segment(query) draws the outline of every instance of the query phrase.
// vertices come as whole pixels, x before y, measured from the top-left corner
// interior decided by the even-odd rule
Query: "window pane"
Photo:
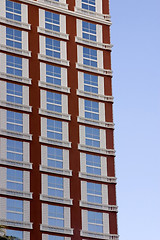
[[[19,3],[14,2],[7,0],[6,1],[6,18],[13,19],[11,20],[21,21],[21,4]]]
[[[47,90],[47,110],[58,112],[62,112],[62,95],[57,93],[52,92],[48,92]]]
[[[84,91],[95,93],[97,94],[98,92],[98,76],[88,74],[84,73]]]
[[[94,67],[97,67],[97,50],[92,49],[84,47],[83,48],[83,64]]]
[[[62,123],[63,122],[54,120],[48,119],[47,120],[47,137],[50,138],[56,139],[58,140],[62,140]]]
[[[48,166],[50,167],[59,168],[63,168],[63,150],[61,149],[51,147],[47,147],[47,152],[48,162]]]
[[[46,64],[46,81],[47,83],[51,83],[57,85],[61,85],[61,68],[59,67],[54,66]]]
[[[22,31],[6,27],[6,45],[9,46],[16,48],[22,49]]]
[[[7,220],[22,221],[23,221],[23,201],[21,200],[7,199]]]
[[[86,39],[93,41],[96,41],[96,24],[91,23],[83,21],[82,22],[82,36],[85,40]]]
[[[8,82],[6,83],[7,87],[7,94],[6,98],[8,99],[5,99],[9,102],[17,103],[18,104],[22,104],[22,99],[23,101],[22,94],[22,86],[17,84],[9,83]]]
[[[7,159],[12,160],[19,161],[23,161],[23,142],[13,140],[7,139]]]
[[[100,156],[93,155],[87,154],[86,155],[86,169],[87,173],[98,175],[101,175],[101,160]]]
[[[14,237],[14,240],[23,240],[23,232],[21,231],[7,229],[6,232],[6,236]]]
[[[7,130],[19,132],[23,132],[23,114],[21,113],[9,111],[7,111]]]
[[[82,8],[87,10],[95,12],[96,10],[95,4],[95,0],[82,0]]]
[[[18,57],[15,57],[10,55],[6,55],[6,71],[9,75],[10,74],[18,76],[22,76],[22,58]]]
[[[48,176],[48,195],[54,196],[55,197],[59,197],[63,198],[63,179],[62,177]]]
[[[51,30],[55,31],[60,32],[60,16],[61,15],[57,14],[51,12],[45,11],[45,28]]]
[[[85,118],[87,118],[95,120],[99,120],[99,103],[94,101],[84,100],[85,110]]]
[[[10,169],[7,169],[7,189],[10,189],[18,191],[23,191],[23,171]]]
[[[98,212],[88,211],[88,231],[95,232],[103,233],[103,213]]]
[[[48,38],[46,38],[46,55],[49,56],[57,58],[60,58],[60,41],[54,39]]]
[[[90,202],[95,203],[102,204],[102,185],[100,184],[93,183],[87,182],[87,201]]]
[[[100,130],[95,128],[85,127],[85,139],[86,145],[96,147],[100,147]]]
[[[54,226],[60,227],[64,227],[64,207],[56,206],[52,205],[48,205],[48,224]]]

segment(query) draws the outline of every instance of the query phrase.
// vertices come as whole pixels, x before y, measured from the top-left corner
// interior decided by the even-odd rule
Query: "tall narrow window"
[[[85,127],[85,141],[86,145],[94,147],[100,147],[100,130],[96,128]]]
[[[18,141],[7,139],[7,158],[8,160],[23,161],[23,143],[24,142]]]
[[[82,0],[82,8],[87,10],[95,12],[96,10],[95,0]]]
[[[6,71],[8,74],[12,74],[18,76],[22,76],[22,58],[13,56],[11,55],[6,55]]]
[[[9,130],[19,132],[23,132],[23,114],[21,113],[11,111],[7,111],[7,130]]]
[[[63,183],[63,179],[62,177],[48,176],[48,195],[52,196],[57,197],[63,198],[64,187]]]
[[[99,212],[88,211],[88,231],[92,232],[103,233],[103,213]]]
[[[97,50],[96,50],[89,48],[83,47],[83,64],[86,65],[94,67],[97,67]]]
[[[7,199],[7,220],[19,221],[23,221],[23,201],[21,200]]]
[[[96,93],[97,95],[98,91],[98,76],[93,75],[84,73],[84,91],[94,93]]]
[[[9,46],[16,48],[22,49],[22,31],[7,27],[6,28],[6,45]]]
[[[58,140],[62,140],[62,123],[63,122],[54,120],[48,119],[47,120],[47,137],[50,138],[56,139]]]
[[[7,189],[9,189],[19,191],[23,191],[23,171],[19,170],[9,169],[7,169]]]
[[[52,205],[48,205],[48,224],[52,226],[59,227],[64,227],[64,207],[56,206]]]
[[[51,83],[57,85],[61,85],[61,69],[62,68],[51,65],[46,64],[46,81],[47,83]]]
[[[46,38],[46,55],[49,56],[54,57],[59,59],[61,55],[60,52],[60,41],[58,40],[52,39],[50,38]]]
[[[96,24],[91,23],[84,21],[82,21],[82,36],[85,40],[86,39],[93,41],[96,41]]]
[[[99,103],[94,101],[84,100],[85,117],[86,118],[87,118],[95,120],[99,120]]]
[[[20,22],[21,20],[21,4],[19,3],[7,0],[6,1],[6,18],[8,18],[12,20],[15,20]]]
[[[6,83],[7,87],[7,93],[6,97],[8,102],[16,103],[18,104],[22,104],[23,100],[22,93],[22,85],[20,85],[6,82],[8,83]]]
[[[47,104],[47,110],[58,112],[62,112],[62,95],[57,93],[47,91],[47,102],[46,100]]]
[[[102,202],[102,186],[103,185],[94,183],[88,182],[87,183],[87,201],[93,203],[101,204]]]
[[[101,157],[96,155],[86,154],[86,172],[90,174],[101,175]]]
[[[45,28],[51,30],[58,32],[60,32],[60,15],[58,14],[47,11],[45,11]]]
[[[58,148],[48,147],[47,148],[47,155],[48,165],[49,167],[58,168],[63,168],[63,150]]]

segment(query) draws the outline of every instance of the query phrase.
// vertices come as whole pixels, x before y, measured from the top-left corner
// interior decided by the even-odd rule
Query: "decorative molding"
[[[61,86],[50,83],[45,82],[43,81],[39,81],[38,83],[39,87],[45,88],[58,91],[66,93],[70,93],[70,88],[69,87]]]
[[[75,42],[82,44],[88,45],[94,47],[103,49],[111,51],[113,46],[114,45],[98,42],[86,39],[79,37],[76,36],[75,38]]]
[[[96,99],[104,101],[113,103],[113,96],[110,96],[98,94],[89,92],[86,92],[82,90],[77,89],[77,95],[80,96],[90,98]]]
[[[28,30],[31,30],[31,24],[26,24],[28,23],[21,22],[14,20],[3,17],[0,17],[0,22],[6,24],[21,28]]]
[[[50,167],[48,166],[40,165],[39,169],[40,171],[52,173],[57,174],[68,176],[72,176],[72,170],[66,169],[62,169]]]
[[[82,144],[78,144],[78,148],[79,150],[92,152],[108,155],[115,156],[115,150],[114,149],[110,149],[100,148],[90,146]]]
[[[70,62],[68,60],[55,58],[55,57],[48,56],[44,54],[40,54],[39,52],[38,57],[39,61],[40,60],[49,62],[62,65],[65,66],[70,66]]]
[[[79,172],[79,177],[81,178],[97,181],[109,183],[113,183],[116,184],[116,177],[112,177],[106,176],[96,175],[83,172]]]
[[[33,193],[27,192],[18,191],[14,190],[6,189],[0,189],[0,194],[11,196],[24,198],[31,199],[32,199],[32,197]]]
[[[48,35],[54,37],[60,38],[65,40],[69,40],[69,34],[64,33],[51,30],[41,27],[37,27],[37,32],[38,32],[42,34]]]
[[[32,169],[32,163],[27,162],[15,161],[16,160],[2,159],[0,157],[0,164],[10,166],[23,168],[28,169]]]
[[[116,212],[118,211],[118,207],[115,205],[105,205],[96,203],[92,203],[83,201],[80,201],[80,206],[86,208],[99,209],[97,210],[109,211]]]
[[[81,8],[77,7],[74,8],[75,12],[78,12],[82,14],[87,15],[87,18],[89,16],[93,17],[97,19],[101,19],[106,21],[110,21],[111,19],[110,15],[106,14],[102,14],[102,13],[95,12]]]
[[[69,205],[73,205],[73,200],[71,199],[60,198],[47,195],[43,194],[40,194],[40,200],[45,201],[52,202],[56,203]]]
[[[25,105],[21,104],[14,103],[5,101],[0,101],[0,105],[4,107],[15,109],[24,111],[28,112],[32,112],[32,106]]]
[[[95,126],[107,128],[114,129],[114,124],[110,122],[106,122],[98,121],[93,119],[89,119],[82,117],[78,116],[77,118],[77,122],[78,122],[86,124],[94,125]]]
[[[39,110],[39,114],[52,117],[57,118],[58,118],[70,121],[71,119],[71,115],[69,114],[60,113],[52,111],[45,109],[40,108]]]
[[[0,134],[4,136],[6,136],[18,138],[31,141],[32,139],[32,134],[22,133],[8,130],[4,129],[0,129]]]
[[[0,219],[0,225],[3,225],[11,227],[23,228],[28,229],[33,229],[33,223],[27,222],[16,221],[4,219]]]
[[[31,80],[33,79],[29,78],[23,77],[12,75],[13,74],[9,74],[2,72],[0,72],[0,78],[7,79],[5,80],[13,81],[26,84],[31,84]]]
[[[94,72],[95,73],[108,76],[112,77],[112,70],[110,70],[99,68],[86,65],[80,63],[76,63],[76,68],[84,71]]]
[[[0,44],[0,50],[5,51],[16,54],[22,55],[27,57],[31,57],[31,51],[29,51],[22,49],[12,47],[2,44]]]
[[[68,9],[68,4],[63,3],[52,0],[38,0],[38,2],[44,2],[45,4],[57,7]]]
[[[40,230],[43,231],[52,232],[56,233],[60,233],[64,234],[73,235],[73,229],[71,228],[63,228],[55,226],[48,225],[42,224],[40,226]]]
[[[42,136],[39,137],[39,142],[53,145],[65,147],[67,148],[71,148],[71,142],[58,140],[49,138]]]
[[[119,236],[116,234],[108,234],[100,233],[92,232],[81,230],[80,232],[80,236],[84,237],[95,238],[107,240],[119,240]]]

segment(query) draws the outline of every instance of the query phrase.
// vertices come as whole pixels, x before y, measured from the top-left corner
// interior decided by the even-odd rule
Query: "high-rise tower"
[[[6,234],[25,240],[91,240],[95,239],[118,240],[117,229],[116,182],[114,164],[115,150],[114,152],[113,134],[114,128],[112,112],[113,99],[112,94],[111,49],[110,38],[110,29],[109,0],[22,0],[16,1],[0,0],[0,225],[6,226]]]

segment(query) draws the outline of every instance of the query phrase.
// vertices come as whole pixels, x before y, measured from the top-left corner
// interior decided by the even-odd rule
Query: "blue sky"
[[[117,203],[119,207],[118,222],[120,240],[147,240],[160,239],[159,233],[160,225],[160,152],[160,62],[160,1],[156,0],[136,0],[132,1],[128,0],[124,0],[118,1],[110,0],[110,13],[112,18],[111,37],[111,41],[114,46],[112,53],[113,85],[114,105],[115,138],[116,158],[116,174],[118,179],[117,190]]]

